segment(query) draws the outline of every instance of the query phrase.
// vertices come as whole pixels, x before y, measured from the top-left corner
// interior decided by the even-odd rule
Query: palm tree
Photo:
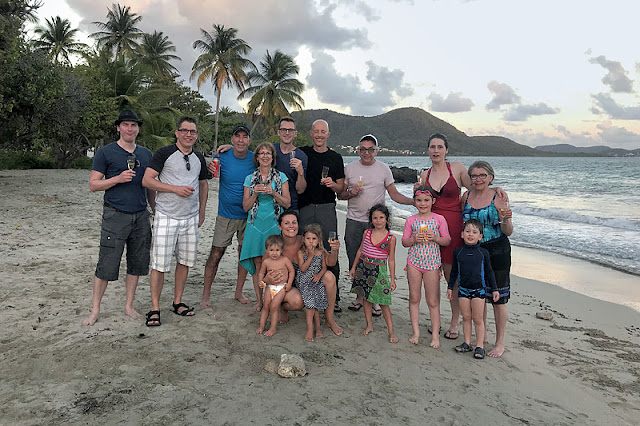
[[[190,81],[197,77],[198,90],[205,81],[209,80],[213,83],[216,96],[216,108],[214,142],[214,150],[217,149],[218,129],[218,123],[221,91],[224,86],[230,87],[235,86],[239,92],[244,91],[245,85],[248,81],[245,69],[254,69],[255,67],[251,61],[243,57],[251,51],[250,47],[244,40],[236,38],[237,28],[226,28],[222,25],[214,24],[212,34],[201,28],[202,39],[197,40],[193,43],[193,47],[203,52],[196,60],[192,68]]]
[[[45,20],[46,24],[38,27],[34,29],[34,33],[39,37],[37,40],[32,41],[33,46],[38,50],[46,52],[54,61],[55,63],[59,63],[59,57],[61,56],[66,64],[71,64],[68,54],[81,54],[87,48],[87,44],[76,42],[75,39],[78,29],[72,29],[69,20],[57,16]]]
[[[178,70],[169,62],[173,60],[182,60],[178,56],[168,53],[176,51],[176,47],[163,32],[154,31],[154,34],[143,34],[141,43],[139,44],[138,55],[135,59],[135,63],[152,71],[155,76],[161,79],[172,78],[179,74]]]
[[[110,50],[115,49],[115,56],[116,62],[119,58],[121,52],[126,55],[131,55],[139,45],[136,41],[141,35],[142,31],[135,26],[141,21],[142,17],[130,12],[130,6],[123,7],[118,4],[112,4],[112,9],[108,8],[107,19],[107,23],[99,22],[92,22],[101,30],[90,35],[92,37],[97,39],[98,47],[105,47]]]
[[[260,64],[260,71],[254,70],[247,75],[253,85],[239,94],[238,99],[252,96],[248,104],[248,115],[258,118],[254,120],[253,129],[262,117],[267,121],[267,128],[273,132],[278,118],[290,115],[288,106],[299,110],[304,106],[304,99],[299,95],[304,89],[304,84],[295,78],[299,72],[299,67],[292,57],[276,49],[273,56],[267,51],[264,59]]]

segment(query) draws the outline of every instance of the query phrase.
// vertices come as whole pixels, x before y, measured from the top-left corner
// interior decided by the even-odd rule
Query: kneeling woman
[[[278,225],[284,240],[283,255],[291,260],[297,273],[299,272],[298,261],[298,254],[303,244],[303,240],[302,236],[298,235],[299,227],[298,222],[299,218],[297,212],[290,210],[284,212],[278,219]],[[328,307],[325,311],[326,325],[337,335],[341,335],[344,331],[336,323],[334,319],[334,310],[337,288],[335,275],[330,271],[326,271],[322,278],[326,290],[328,301]],[[280,317],[281,322],[287,321],[289,311],[295,311],[304,309],[304,303],[300,292],[295,286],[296,281],[294,279],[294,286],[285,296]],[[330,242],[331,247],[331,251],[326,258],[327,266],[334,266],[337,262],[340,244],[337,238],[334,242]],[[281,282],[283,278],[279,272],[275,272],[269,271],[264,279],[265,283],[270,284],[277,284]]]
[[[508,237],[513,233],[512,212],[504,198],[497,197],[496,191],[489,187],[493,182],[495,174],[491,165],[485,161],[476,161],[469,167],[468,172],[471,179],[471,189],[464,194],[461,200],[463,220],[478,219],[483,226],[483,237],[479,244],[489,252],[491,264],[493,269],[500,297],[497,301],[492,301],[496,326],[496,340],[494,348],[487,354],[491,357],[501,357],[504,351],[504,337],[507,320],[507,313],[506,304],[510,297],[510,281],[511,249]],[[484,323],[486,329],[486,309],[485,307]]]
[[[290,207],[291,202],[289,189],[286,175],[275,170],[275,151],[271,143],[260,143],[256,149],[254,160],[257,169],[245,178],[244,184],[243,209],[249,213],[240,258],[240,263],[253,277],[253,282],[257,300],[254,310],[260,311],[262,304],[262,291],[259,286],[257,273],[260,269],[266,240],[268,236],[278,232],[277,220],[282,210]]]

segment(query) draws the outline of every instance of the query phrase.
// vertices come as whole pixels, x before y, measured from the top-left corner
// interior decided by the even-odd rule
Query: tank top
[[[468,195],[462,214],[464,222],[470,219],[476,219],[480,221],[483,226],[483,237],[480,243],[484,243],[498,238],[504,235],[500,227],[498,211],[494,204],[497,193],[495,193],[490,205],[479,209],[475,209],[468,204]]]
[[[450,164],[447,161],[446,165],[449,172],[449,177],[444,186],[439,191],[435,191],[437,197],[433,205],[432,210],[433,212],[438,213],[445,211],[456,212],[460,213],[460,189],[452,173]],[[426,183],[428,183],[431,170],[431,168],[428,169],[426,179]]]
[[[367,229],[363,242],[362,249],[362,255],[370,258],[381,259],[387,259],[390,252],[390,248],[391,234],[387,230],[387,234],[378,244],[374,245],[371,240],[372,229]]]

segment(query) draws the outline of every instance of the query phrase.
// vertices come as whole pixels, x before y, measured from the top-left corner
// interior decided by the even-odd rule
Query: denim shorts
[[[144,210],[137,213],[125,213],[105,204],[103,208],[103,215],[100,244],[99,258],[95,273],[95,277],[108,281],[118,281],[121,258],[126,246],[127,268],[127,274],[137,276],[149,274],[149,268],[151,241],[151,229],[148,210]]]

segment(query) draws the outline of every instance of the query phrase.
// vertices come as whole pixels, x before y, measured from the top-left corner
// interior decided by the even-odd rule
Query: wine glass
[[[509,201],[502,201],[498,207],[499,212],[502,217],[500,217],[499,223],[501,224],[506,223],[509,219],[503,217],[505,212],[509,209]]]
[[[418,185],[422,185],[422,179],[421,175],[423,171],[424,170],[418,169],[417,172],[417,181]]]
[[[329,175],[329,167],[327,166],[323,166],[321,174],[321,179],[324,179],[328,177]]]
[[[127,168],[130,170],[134,170],[134,169],[136,165],[136,156],[132,154],[127,157]]]
[[[336,240],[337,236],[336,232],[332,231],[331,230],[328,234],[328,242],[330,243]],[[332,250],[329,251],[332,252]]]
[[[358,185],[361,189],[364,185],[364,183],[363,176],[359,176],[358,183]]]

